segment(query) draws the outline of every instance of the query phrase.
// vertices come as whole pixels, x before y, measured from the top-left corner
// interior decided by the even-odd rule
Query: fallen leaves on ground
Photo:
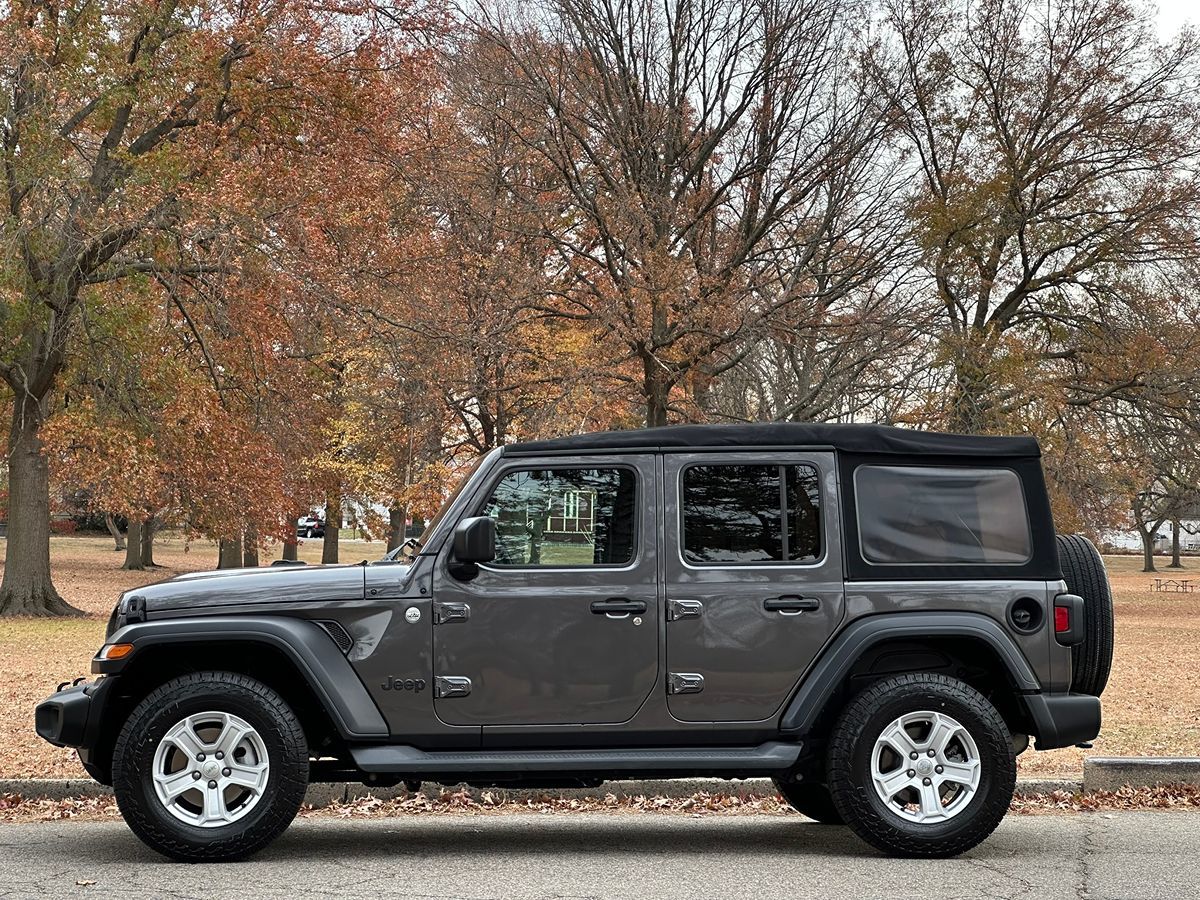
[[[385,800],[370,795],[321,807],[304,807],[300,816],[345,818],[378,817],[430,814],[483,814],[599,812],[645,812],[698,815],[719,814],[793,814],[791,808],[778,796],[738,796],[723,794],[698,793],[686,798],[671,798],[659,796],[618,796],[610,793],[593,797],[561,797],[550,794],[511,801],[503,791],[485,791],[476,798],[471,792],[463,790],[444,790],[436,794],[420,791],[415,794]]]
[[[1137,788],[1123,787],[1116,791],[1097,791],[1085,793],[1074,793],[1060,791],[1044,794],[1017,794],[1009,811],[1020,813],[1034,813],[1052,811],[1093,811],[1167,809],[1200,809],[1200,785],[1179,784]]]
[[[109,795],[58,800],[39,798],[25,798],[16,794],[7,793],[0,796],[0,822],[28,822],[78,820],[90,821],[121,818],[114,798]]]

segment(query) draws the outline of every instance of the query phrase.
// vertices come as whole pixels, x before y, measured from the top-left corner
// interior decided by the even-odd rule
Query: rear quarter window
[[[1031,560],[1031,536],[1026,504],[1019,476],[1009,469],[867,465],[855,470],[854,482],[860,546],[864,561],[881,565],[1021,565]]]

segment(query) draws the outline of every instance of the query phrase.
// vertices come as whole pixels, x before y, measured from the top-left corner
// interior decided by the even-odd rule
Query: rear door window
[[[820,504],[817,469],[807,465],[727,465],[694,465],[683,470],[682,512],[684,561],[695,564],[809,563],[821,558]]]
[[[856,470],[854,480],[860,544],[863,559],[870,563],[907,565],[938,564],[1019,565],[1031,558],[1030,528],[1020,479],[1012,470],[909,466],[862,466]]]

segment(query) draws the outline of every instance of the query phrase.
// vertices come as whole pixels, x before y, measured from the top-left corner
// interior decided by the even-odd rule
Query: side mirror
[[[456,527],[453,538],[453,552],[455,561],[459,563],[472,564],[493,561],[496,555],[496,529],[494,520],[489,517],[473,517],[462,520]]]

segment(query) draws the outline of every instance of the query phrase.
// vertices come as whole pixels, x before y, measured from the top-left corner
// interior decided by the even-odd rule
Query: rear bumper
[[[103,677],[94,682],[74,686],[63,689],[50,696],[35,708],[35,725],[38,736],[57,746],[93,749],[98,741],[103,710],[113,679]]]
[[[1031,694],[1024,697],[1035,727],[1036,750],[1045,750],[1071,746],[1094,739],[1100,732],[1102,721],[1101,701],[1098,697],[1081,694]]]

